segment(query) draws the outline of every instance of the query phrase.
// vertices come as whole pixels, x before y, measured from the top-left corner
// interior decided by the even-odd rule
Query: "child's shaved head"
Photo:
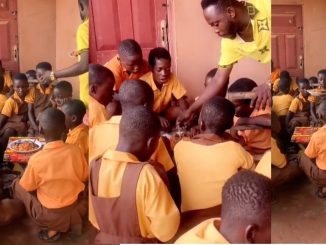
[[[131,56],[142,55],[142,51],[140,46],[135,40],[131,39],[128,39],[121,41],[118,48],[118,53],[120,57],[126,57]]]
[[[153,112],[147,109],[143,106],[138,106],[131,109],[123,111],[123,112],[119,128],[119,141],[117,151],[119,147],[125,147],[141,161],[147,161],[152,154],[156,149],[160,133],[161,128],[159,119],[157,115]]]
[[[128,80],[123,83],[119,91],[119,99],[122,106],[122,107],[137,106],[144,105],[148,107],[152,105],[154,98],[153,90],[152,89],[145,81],[138,79],[134,80]]]
[[[288,94],[290,90],[291,80],[288,78],[280,78],[279,86],[279,90],[285,94]]]
[[[224,133],[228,129],[232,127],[233,123],[233,118],[235,114],[235,109],[233,103],[223,97],[214,97],[203,105],[200,116],[201,121],[204,126],[204,130],[209,131],[212,133],[220,135]]]
[[[53,92],[54,99],[57,105],[58,106],[60,107],[67,101],[72,97],[72,84],[67,81],[61,81],[54,87]]]
[[[64,113],[67,116],[75,116],[76,118],[76,125],[78,125],[82,123],[83,118],[86,113],[86,108],[85,104],[80,100],[75,99],[68,101],[63,105],[61,109]]]
[[[271,191],[271,180],[264,176],[249,170],[241,170],[227,181],[224,186],[222,192],[222,202],[221,217],[223,225],[227,226],[233,223],[233,232],[248,232],[247,229],[252,228],[255,234],[246,234],[247,241],[255,243],[270,243],[271,209],[272,194]],[[233,243],[241,243],[246,241],[230,241]],[[253,235],[253,237],[247,237]]]
[[[49,108],[45,110],[40,114],[40,124],[41,130],[44,135],[46,139],[48,138],[60,140],[62,136],[66,130],[65,123],[65,116],[63,112],[57,109],[53,108]]]

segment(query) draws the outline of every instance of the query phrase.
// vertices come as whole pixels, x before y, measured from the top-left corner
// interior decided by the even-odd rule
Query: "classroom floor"
[[[276,199],[277,203],[272,206],[272,243],[326,243],[325,221],[326,219],[326,199],[320,199],[315,196],[315,189],[309,181],[309,180],[303,177],[292,183],[283,186],[277,190]]]
[[[49,244],[48,242],[44,242],[38,239],[37,235],[38,231],[37,226],[26,215],[23,219],[18,221],[13,224],[4,227],[0,227],[0,245],[24,245],[28,244],[33,245],[42,245]],[[73,244],[84,245],[89,244],[88,240],[89,234],[92,232],[89,224],[85,224],[83,228],[83,234],[78,237],[70,237],[67,235],[63,235],[59,241],[53,243],[59,245],[68,245]]]

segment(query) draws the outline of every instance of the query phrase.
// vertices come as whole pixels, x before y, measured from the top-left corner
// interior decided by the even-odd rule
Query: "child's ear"
[[[76,122],[77,120],[77,116],[75,115],[73,115],[71,119],[73,121],[71,122]]]
[[[246,228],[245,233],[246,241],[249,243],[255,243],[256,236],[257,230],[258,229],[257,225],[253,224],[252,225],[248,225]]]
[[[152,152],[151,153],[152,156],[152,154],[155,150],[156,149],[158,140],[154,137],[152,137],[148,139],[147,143],[147,147],[148,151]]]
[[[234,19],[236,14],[235,13],[235,8],[233,7],[227,7],[226,11],[229,16],[233,19]]]
[[[97,90],[97,87],[95,85],[91,85],[90,88],[90,93],[92,94],[96,94]]]

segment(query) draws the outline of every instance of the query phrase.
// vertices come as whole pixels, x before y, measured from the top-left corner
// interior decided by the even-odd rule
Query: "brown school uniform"
[[[28,106],[25,98],[25,101],[22,101],[20,97],[18,96],[16,92],[5,102],[5,104],[1,112],[1,114],[7,116],[8,118],[6,123],[3,127],[0,132],[0,136],[4,133],[6,129],[11,128],[16,130],[19,136],[20,135],[26,135],[27,125],[26,125],[28,118],[27,114],[28,110]]]
[[[81,200],[79,196],[84,189],[88,176],[88,166],[80,150],[77,146],[66,144],[60,140],[47,143],[42,150],[34,154],[29,161],[26,169],[21,179],[15,182],[13,187],[14,193],[14,197],[20,199],[24,204],[27,212],[42,229],[54,230],[61,232],[66,232],[74,225],[81,224],[81,217],[86,214],[87,208],[87,200]],[[36,191],[36,196],[29,192]]]

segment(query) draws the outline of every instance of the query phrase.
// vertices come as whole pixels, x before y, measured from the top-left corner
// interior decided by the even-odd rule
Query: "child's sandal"
[[[39,239],[47,242],[55,242],[61,238],[61,233],[59,232],[55,233],[57,234],[51,237],[48,236],[48,231],[46,230],[41,230],[40,232],[39,230],[38,237]]]

